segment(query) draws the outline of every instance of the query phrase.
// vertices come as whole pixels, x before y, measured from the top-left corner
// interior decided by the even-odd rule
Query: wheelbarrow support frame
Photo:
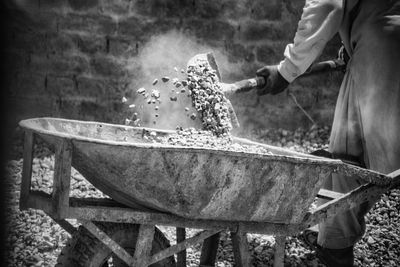
[[[394,187],[398,187],[400,183],[400,169],[386,176],[393,180],[390,185],[380,186],[368,183],[346,194],[342,194],[326,190],[320,190],[318,197],[332,200],[312,212],[299,224],[284,224],[264,222],[208,220],[200,219],[189,219],[174,215],[153,211],[144,211],[131,208],[109,199],[86,199],[69,197],[70,188],[73,147],[72,140],[67,140],[60,138],[55,148],[55,161],[53,191],[51,195],[44,192],[31,190],[32,166],[35,135],[31,130],[25,130],[22,179],[21,184],[20,209],[24,210],[30,208],[41,209],[57,222],[67,231],[72,234],[77,230],[65,219],[76,219],[120,258],[130,266],[147,266],[166,258],[174,254],[178,255],[178,267],[185,266],[186,258],[185,249],[217,235],[220,231],[230,231],[234,248],[234,255],[237,266],[250,266],[250,255],[248,249],[246,233],[270,234],[276,236],[274,266],[283,266],[285,241],[286,236],[294,235],[310,226],[321,222],[343,211],[367,201],[375,201],[379,199],[380,195]],[[96,226],[92,221],[100,221],[139,224],[140,228],[134,256],[132,256]],[[155,225],[173,226],[177,228],[177,244],[150,256]],[[185,228],[196,228],[205,230],[190,238],[186,239]],[[212,265],[215,260],[215,254],[212,254],[208,263]],[[208,257],[202,256],[204,260]]]

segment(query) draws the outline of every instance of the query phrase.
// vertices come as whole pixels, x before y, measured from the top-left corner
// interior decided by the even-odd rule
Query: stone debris
[[[197,118],[197,115],[194,113],[193,112],[190,116],[191,119],[194,120]]]
[[[146,89],[142,87],[143,88],[139,88],[137,91],[138,94],[144,94],[146,91]]]
[[[179,82],[179,79],[177,78],[173,78],[172,80],[172,84],[175,85],[177,85],[175,84]]]
[[[152,83],[152,85],[156,85],[158,83],[158,79],[154,79]]]
[[[155,140],[163,144],[176,145],[191,147],[195,147],[210,148],[220,150],[224,150],[238,152],[255,153],[259,154],[272,155],[270,151],[264,147],[255,145],[247,145],[236,143],[235,144],[230,134],[226,134],[218,136],[214,135],[211,131],[199,130],[192,128],[185,129],[178,129],[176,133],[171,135],[166,136]]]
[[[151,96],[156,99],[159,99],[160,98],[160,94],[159,90],[152,90]]]
[[[182,68],[181,72],[187,75],[186,79],[180,79],[177,77],[172,78],[172,85],[175,85],[170,90],[169,100],[173,102],[177,102],[180,95],[185,93],[192,101],[192,105],[197,112],[190,115],[189,117],[195,121],[197,117],[201,120],[202,126],[202,130],[207,130],[218,136],[219,135],[227,133],[233,128],[230,119],[230,114],[228,101],[225,97],[220,87],[218,77],[215,70],[212,69],[207,60],[201,61],[195,66],[189,66],[185,72]],[[150,92],[152,93],[146,92],[146,88],[142,87],[137,90],[137,93],[142,95],[147,104],[156,104],[157,102],[161,103],[161,95],[160,91],[155,89]],[[165,83],[171,79],[167,76],[160,78]],[[152,84],[154,85],[158,83],[158,79],[155,79]],[[131,124],[135,122],[135,120],[131,120]],[[174,68],[178,73],[178,68]],[[129,107],[134,109],[134,105]]]
[[[122,97],[122,101],[121,99],[122,103],[124,103],[128,101],[126,97]]]
[[[194,66],[189,66],[187,70],[187,87],[191,92],[192,104],[194,107],[201,115],[203,130],[208,130],[218,136],[219,135],[228,133],[232,128],[230,117],[228,101],[224,95],[220,86],[218,77],[216,71],[212,69],[207,60],[199,62]]]

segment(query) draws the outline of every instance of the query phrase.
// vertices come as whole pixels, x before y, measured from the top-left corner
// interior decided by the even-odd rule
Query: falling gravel
[[[216,71],[212,69],[208,62],[205,60],[193,66],[189,66],[187,70],[188,77],[187,80],[187,85],[191,93],[192,99],[192,103],[195,108],[202,116],[203,129],[211,132],[218,136],[227,133],[232,129],[232,125],[230,119],[228,102],[221,89]]]

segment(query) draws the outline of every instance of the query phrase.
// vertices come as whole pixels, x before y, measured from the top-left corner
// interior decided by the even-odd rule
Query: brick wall
[[[147,82],[153,77],[157,78],[175,66],[184,67],[187,60],[198,52],[214,51],[224,81],[229,82],[253,76],[256,70],[263,65],[277,63],[281,58],[286,43],[292,40],[304,1],[296,0],[244,0],[240,1],[228,0],[214,1],[208,0],[120,0],[116,1],[96,0],[7,0],[2,3],[7,11],[4,18],[6,22],[5,47],[2,52],[3,64],[8,72],[4,86],[9,107],[6,116],[11,123],[27,117],[49,116],[122,123],[124,108],[120,99]],[[279,127],[290,128],[309,125],[308,120],[293,102],[287,92],[277,96],[265,96],[258,99],[253,92],[232,97],[232,101],[244,129]],[[331,122],[340,78],[340,74],[325,74],[315,78],[308,78],[294,83],[289,90],[316,121],[325,124]],[[321,59],[335,57],[339,41],[337,37],[329,43]]]

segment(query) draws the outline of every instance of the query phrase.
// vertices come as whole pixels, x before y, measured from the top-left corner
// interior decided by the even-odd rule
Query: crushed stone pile
[[[175,134],[173,134],[159,138],[155,137],[156,142],[163,144],[191,147],[209,148],[212,149],[229,151],[240,152],[263,154],[268,155],[273,155],[270,151],[264,147],[255,145],[248,145],[236,143],[234,142],[232,137],[230,134],[226,134],[218,136],[214,135],[211,131],[201,130],[197,130],[193,128],[189,128],[187,129],[178,129]]]

